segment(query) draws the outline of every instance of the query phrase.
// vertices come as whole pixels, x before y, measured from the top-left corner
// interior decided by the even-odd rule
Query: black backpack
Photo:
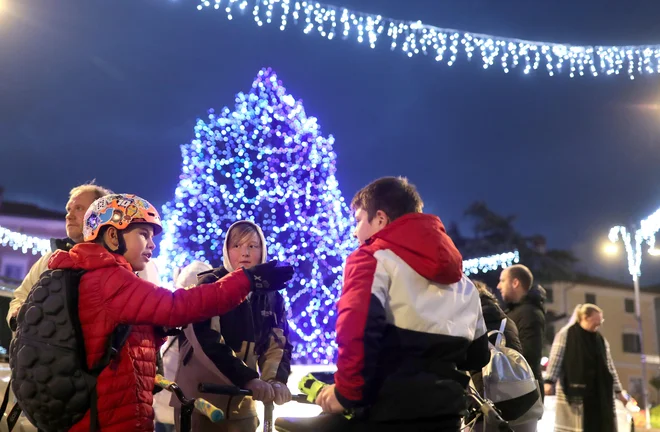
[[[8,424],[11,430],[22,410],[33,425],[43,432],[66,432],[90,411],[90,431],[99,430],[97,406],[96,379],[103,369],[114,360],[129,336],[132,327],[125,325],[117,326],[109,339],[105,354],[93,368],[87,368],[84,342],[78,314],[78,287],[83,272],[69,269],[57,269],[44,272],[18,313],[16,334],[10,345],[11,388],[18,402],[8,417]],[[7,400],[7,393],[0,414],[3,415]]]

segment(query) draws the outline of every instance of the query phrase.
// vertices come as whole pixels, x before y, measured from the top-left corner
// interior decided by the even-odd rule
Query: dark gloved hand
[[[284,289],[287,282],[294,276],[293,266],[283,266],[277,267],[278,261],[273,260],[244,270],[252,282],[252,291],[257,292],[278,291]]]

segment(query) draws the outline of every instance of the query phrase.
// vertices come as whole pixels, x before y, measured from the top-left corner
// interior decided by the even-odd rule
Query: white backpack
[[[537,381],[530,366],[522,354],[511,348],[506,347],[506,340],[504,334],[507,318],[503,318],[499,330],[489,332],[487,336],[497,334],[496,344],[489,343],[491,358],[489,362],[482,370],[484,389],[484,397],[492,401],[502,413],[504,418],[509,421],[510,425],[522,424],[527,422],[540,419],[543,413],[543,405]],[[536,401],[530,406],[534,399],[533,393],[536,393]]]

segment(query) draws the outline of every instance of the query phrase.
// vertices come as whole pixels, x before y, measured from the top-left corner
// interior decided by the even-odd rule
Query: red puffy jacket
[[[58,251],[49,259],[49,269],[68,268],[86,270],[81,279],[79,290],[79,314],[86,351],[88,367],[92,367],[103,356],[109,336],[118,324],[133,325],[129,338],[120,353],[119,360],[112,363],[102,371],[97,382],[99,426],[103,432],[153,431],[152,390],[156,373],[156,351],[163,341],[156,337],[153,326],[175,327],[205,320],[232,310],[244,300],[250,291],[250,281],[242,270],[237,270],[215,283],[202,285],[193,290],[179,290],[172,292],[137,277],[123,256],[111,253],[98,244],[83,243],[73,247],[70,252]],[[89,431],[89,411],[84,418],[73,427],[71,431]]]

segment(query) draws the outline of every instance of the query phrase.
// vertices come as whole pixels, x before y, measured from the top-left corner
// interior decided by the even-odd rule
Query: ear
[[[118,250],[119,246],[118,232],[115,227],[110,226],[105,232],[103,236],[103,239],[108,248],[114,251]]]
[[[376,214],[375,214],[374,218],[378,224],[381,228],[389,224],[389,218],[386,214],[386,213],[381,210],[377,210]]]

